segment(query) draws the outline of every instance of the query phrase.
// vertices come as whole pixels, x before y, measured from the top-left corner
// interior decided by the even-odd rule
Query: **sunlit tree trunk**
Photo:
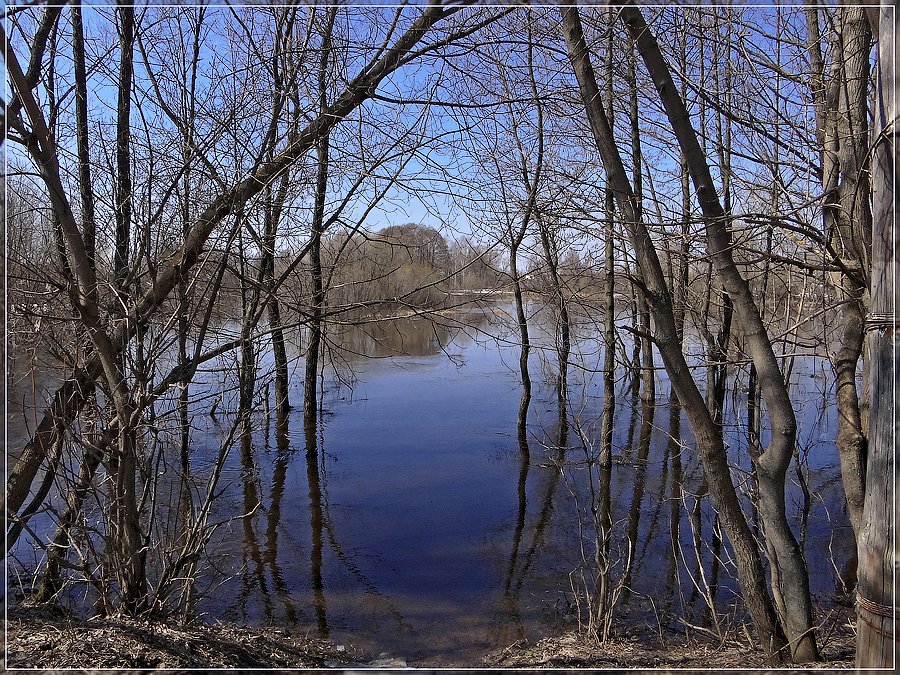
[[[290,409],[288,361],[281,312],[281,304],[276,294],[275,279],[275,255],[277,226],[287,194],[288,178],[285,174],[274,194],[271,188],[267,189],[264,219],[263,248],[264,248],[262,260],[265,291],[268,295],[267,306],[267,315],[272,344],[275,369],[275,394],[276,426],[283,427],[286,423]]]
[[[604,307],[603,342],[604,355],[603,372],[603,403],[600,426],[599,470],[600,470],[598,503],[596,507],[597,530],[596,557],[598,584],[594,594],[594,614],[597,618],[597,638],[605,642],[609,637],[613,614],[612,579],[612,563],[610,557],[612,530],[611,482],[612,470],[613,431],[616,407],[615,376],[616,365],[615,286],[615,258],[614,239],[616,214],[614,189],[607,178],[604,203],[604,276],[603,297]],[[604,23],[607,31],[604,59],[605,83],[603,99],[611,129],[613,124],[613,28],[615,24],[615,15],[611,11]]]
[[[308,321],[309,338],[306,350],[304,389],[304,427],[308,433],[316,431],[318,411],[318,371],[322,348],[322,335],[324,318],[325,298],[321,257],[321,246],[325,225],[324,213],[327,194],[329,163],[329,134],[325,133],[318,140],[316,146],[317,169],[309,254],[312,293],[310,315]],[[333,27],[337,10],[332,7],[326,11],[318,68],[318,93],[320,114],[324,114],[327,107],[327,79]]]
[[[847,268],[853,270],[853,275],[842,274],[837,284],[842,302],[840,344],[834,358],[839,415],[837,443],[851,524],[858,533],[864,500],[866,441],[857,386],[857,369],[863,346],[866,281],[870,276],[869,263],[871,244],[872,216],[869,203],[870,187],[867,166],[870,147],[868,122],[869,64],[871,34],[863,7],[839,7],[835,42],[837,49],[833,88],[837,94],[836,109],[830,114],[834,123],[826,135],[828,174],[823,175],[823,186],[830,203],[826,210],[826,233]]]
[[[896,163],[897,127],[898,117],[895,98],[898,91],[898,77],[894,57],[895,41],[900,24],[896,8],[881,8],[878,30],[878,72],[872,163],[873,213],[873,234],[870,305],[866,338],[870,360],[868,364],[872,395],[865,499],[858,538],[859,576],[858,596],[857,653],[856,664],[858,668],[890,668],[896,665],[897,637],[894,629],[898,603],[893,582],[899,571],[900,548],[895,530],[900,513],[895,494],[898,415],[894,396],[900,385],[896,367],[898,352],[896,329],[897,287],[894,282],[896,243],[894,236],[897,190]]]
[[[728,226],[728,219],[721,205],[704,155],[683,102],[677,92],[668,67],[656,41],[638,8],[629,4],[619,14],[635,42],[656,87],[685,158],[706,223],[707,246],[719,278],[732,300],[734,312],[743,330],[747,350],[758,371],[760,387],[772,426],[772,437],[765,451],[755,461],[760,489],[760,510],[765,527],[767,544],[771,543],[775,558],[769,562],[778,568],[780,576],[780,594],[784,602],[784,612],[781,620],[788,639],[793,660],[800,662],[816,660],[818,656],[813,626],[808,574],[803,556],[787,521],[785,502],[785,475],[794,453],[796,442],[796,420],[785,382],[749,286],[740,273],[732,257],[733,244]]]
[[[94,194],[91,176],[85,47],[82,11],[79,6],[72,6],[72,30],[75,97],[76,131],[79,189],[81,200],[82,221],[85,252],[96,277],[95,249],[96,227],[94,212]],[[93,479],[100,462],[100,454],[96,449],[88,447],[82,453],[76,485],[70,488],[66,501],[66,508],[60,520],[48,552],[47,565],[38,596],[46,601],[59,589],[59,578],[62,559],[66,556],[70,545],[69,532],[80,511],[85,492]]]
[[[137,612],[145,598],[145,572],[146,552],[143,548],[138,502],[137,464],[138,442],[136,432],[137,412],[125,379],[127,366],[123,350],[115,349],[120,354],[115,370],[107,370],[107,381],[119,421],[117,448],[110,458],[110,469],[115,475],[113,486],[113,545],[118,548],[113,558],[117,563],[123,606],[130,612]],[[117,9],[120,37],[120,63],[118,88],[116,158],[116,223],[114,269],[114,288],[123,303],[127,295],[127,283],[133,199],[130,146],[131,127],[130,123],[135,31],[135,15],[133,7],[120,4]]]

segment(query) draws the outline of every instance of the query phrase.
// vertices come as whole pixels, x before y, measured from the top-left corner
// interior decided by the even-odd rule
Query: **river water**
[[[204,374],[192,393],[219,396],[218,417],[209,416],[210,397],[194,405],[191,459],[198,487],[223,444],[230,448],[212,521],[220,522],[194,585],[199,611],[213,619],[279,626],[429,665],[476,663],[485,652],[572,627],[585,620],[586,589],[594,586],[596,529],[591,507],[608,498],[612,525],[609,553],[612,583],[619,588],[616,623],[621,631],[636,623],[667,631],[683,629],[679,619],[715,630],[716,622],[743,618],[727,544],[723,545],[685,419],[669,402],[669,387],[663,371],[656,371],[656,404],[647,408],[632,392],[633,374],[624,368],[618,373],[612,468],[607,481],[598,467],[602,348],[598,330],[585,318],[577,325],[569,379],[569,427],[562,431],[557,406],[555,334],[549,312],[533,301],[529,308],[535,345],[529,364],[534,385],[523,446],[517,433],[520,394],[517,339],[508,304],[450,312],[435,318],[405,318],[328,330],[329,355],[322,374],[322,414],[315,440],[303,434],[301,334],[292,337],[292,410],[285,441],[279,442],[262,405],[255,414],[251,439],[242,446],[229,437],[229,412],[235,405],[227,358]],[[797,356],[790,373],[800,427],[800,473],[790,470],[789,511],[807,557],[817,606],[828,607],[837,582],[837,570],[850,554],[851,540],[839,478],[830,365],[819,357]],[[752,491],[746,447],[746,391],[739,383],[726,402],[726,432],[736,481],[744,492]],[[262,353],[262,372],[272,369],[270,355]],[[260,399],[271,394],[261,385]]]
[[[595,531],[591,508],[604,489],[597,461],[602,388],[599,367],[602,355],[598,332],[587,323],[578,328],[570,375],[570,428],[561,448],[555,380],[556,355],[547,312],[531,304],[534,351],[529,365],[535,385],[527,423],[527,449],[518,442],[519,354],[508,306],[450,314],[435,321],[411,318],[331,332],[332,356],[325,368],[322,424],[309,454],[299,409],[291,415],[288,446],[278,449],[271,426],[260,414],[251,452],[232,453],[226,477],[229,486],[218,507],[222,516],[253,512],[223,528],[213,547],[220,574],[210,576],[200,608],[221,619],[287,625],[374,651],[432,664],[470,662],[492,649],[575,625],[586,606],[584,587],[593,588]],[[652,412],[631,396],[631,374],[619,373],[609,498],[613,525],[609,555],[614,585],[631,568],[616,613],[622,627],[636,621],[677,631],[679,616],[699,625],[711,626],[707,603],[725,617],[742,617],[727,545],[722,547],[686,422],[668,405],[669,387],[662,371],[655,376],[658,400]],[[834,411],[829,407],[830,367],[819,358],[797,357],[792,368],[793,392],[801,425],[800,456],[806,493],[792,471],[789,495],[790,512],[807,554],[816,601],[827,607],[837,582],[836,567],[849,555],[849,529],[843,509],[834,439]],[[750,490],[743,417],[746,403],[734,394],[726,403],[735,477],[744,491]],[[297,376],[291,399],[302,401],[301,376]],[[211,452],[220,441],[209,429]]]

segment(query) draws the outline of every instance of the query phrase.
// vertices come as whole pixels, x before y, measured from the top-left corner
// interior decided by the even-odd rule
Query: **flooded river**
[[[585,616],[585,589],[594,585],[596,528],[592,510],[605,487],[598,465],[602,350],[598,331],[587,322],[577,328],[570,370],[568,429],[560,429],[556,387],[556,351],[547,313],[532,302],[534,349],[530,364],[534,388],[527,424],[527,444],[517,436],[519,399],[518,347],[508,305],[446,313],[435,320],[416,317],[329,330],[329,357],[322,372],[322,417],[315,440],[303,436],[301,335],[295,336],[290,417],[286,439],[279,440],[263,405],[256,410],[249,444],[229,440],[228,410],[235,408],[225,361],[203,374],[210,397],[219,396],[217,418],[207,414],[211,398],[196,406],[192,419],[192,458],[198,483],[224,443],[231,445],[213,520],[220,523],[194,587],[199,611],[213,619],[281,626],[422,663],[475,663],[487,651],[577,625]],[[656,405],[644,405],[632,390],[633,373],[617,373],[617,403],[608,498],[611,510],[610,577],[618,589],[616,623],[621,629],[637,622],[662,630],[683,630],[680,619],[715,630],[716,622],[743,617],[727,545],[722,543],[684,416],[669,404],[669,385],[662,370],[656,372]],[[791,375],[800,424],[800,474],[790,469],[789,512],[807,554],[816,602],[827,607],[851,544],[839,479],[830,364],[820,358],[795,357]],[[736,393],[726,400],[726,432],[736,480],[745,494],[752,490],[746,448],[746,402]],[[263,354],[263,371],[272,366]]]
[[[415,660],[469,662],[485,651],[575,624],[585,585],[594,583],[592,504],[602,486],[596,464],[602,394],[599,336],[589,325],[581,328],[570,374],[570,427],[564,447],[560,445],[553,343],[537,312],[531,369],[535,387],[527,425],[527,449],[516,437],[519,397],[518,346],[510,329],[509,306],[446,316],[437,324],[428,319],[405,319],[332,334],[333,355],[324,372],[323,418],[312,454],[308,454],[299,409],[291,416],[288,448],[278,450],[272,427],[261,417],[251,452],[231,454],[228,491],[219,505],[222,514],[253,513],[228,525],[217,544],[218,562],[231,578],[209,580],[216,585],[200,608],[223,619],[294,625],[337,640]],[[735,602],[736,585],[727,549],[722,546],[685,421],[668,404],[668,382],[657,372],[658,403],[649,410],[631,396],[631,375],[620,373],[610,488],[613,530],[610,551],[614,582],[630,569],[617,611],[623,622],[638,621],[678,628],[672,616],[687,616],[693,624],[709,624],[708,601],[724,615],[742,614]],[[829,364],[809,357],[795,360],[793,375],[801,429],[800,455],[807,492],[792,473],[791,511],[807,552],[815,594],[826,605],[837,583],[835,568],[850,554],[834,439],[834,411],[828,408]],[[733,424],[728,431],[737,481],[747,469],[745,432],[737,421],[747,405],[735,396],[726,403]],[[302,401],[302,384],[297,377],[291,400]]]

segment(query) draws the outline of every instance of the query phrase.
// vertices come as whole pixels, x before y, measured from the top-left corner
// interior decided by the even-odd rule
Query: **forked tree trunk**
[[[726,214],[719,201],[707,162],[682,99],[679,95],[664,57],[640,10],[631,4],[621,8],[620,16],[636,44],[655,85],[683,154],[706,222],[707,246],[719,278],[732,300],[734,313],[742,327],[747,349],[759,375],[759,383],[773,431],[769,445],[756,462],[760,493],[760,510],[765,528],[767,545],[771,544],[774,557],[769,563],[778,570],[781,582],[779,591],[784,600],[784,611],[781,618],[794,662],[806,662],[818,659],[807,570],[801,551],[787,521],[785,502],[786,473],[794,453],[796,442],[796,421],[786,385],[767,333],[749,286],[735,265],[732,254],[733,244]]]
[[[509,238],[510,256],[510,275],[513,287],[516,317],[520,338],[519,366],[522,388],[518,413],[518,437],[520,448],[527,448],[527,419],[532,393],[532,383],[529,370],[529,360],[531,344],[520,273],[518,267],[518,255],[531,223],[535,216],[537,196],[543,167],[543,110],[537,98],[536,86],[533,82],[537,120],[537,154],[533,171],[529,170],[528,156],[519,134],[519,129],[513,109],[509,105],[508,110],[518,155],[518,168],[522,184],[528,192],[523,214],[516,228],[510,218],[507,223],[507,234]],[[499,74],[505,90],[509,94],[509,86],[501,70]],[[532,68],[532,46],[529,45],[529,63]],[[498,174],[503,172],[497,164]]]
[[[576,8],[561,8],[562,25],[572,65],[575,72],[596,145],[618,204],[641,271],[656,328],[656,342],[673,387],[688,416],[710,486],[710,491],[718,509],[723,526],[732,543],[744,600],[752,617],[763,647],[774,660],[783,660],[786,642],[766,589],[766,578],[755,542],[745,520],[730,474],[726,451],[717,428],[693,379],[680,346],[675,323],[671,298],[657,253],[645,224],[640,219],[633,192],[599,97],[599,91]]]

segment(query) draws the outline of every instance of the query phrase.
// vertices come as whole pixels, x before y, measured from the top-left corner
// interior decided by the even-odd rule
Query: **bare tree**
[[[731,478],[721,436],[691,376],[678,340],[670,294],[651,238],[636,209],[634,195],[603,109],[599,102],[599,93],[577,10],[570,8],[561,11],[564,32],[572,63],[597,146],[625,223],[642,275],[655,324],[655,342],[659,350],[673,386],[688,416],[704,466],[711,494],[716,504],[724,527],[734,548],[743,595],[765,649],[775,658],[781,659],[786,642],[771,600],[765,589],[766,581],[759,555],[740,506]]]
[[[9,478],[5,512],[11,524],[8,546],[14,545],[29,516],[38,510],[53,481],[55,457],[59,457],[65,432],[85,406],[93,382],[101,381],[114,407],[105,443],[98,444],[99,462],[107,462],[114,479],[110,497],[113,514],[108,551],[122,591],[122,609],[131,612],[142,611],[147,596],[145,561],[148,532],[142,529],[142,515],[153,492],[152,482],[145,482],[144,463],[138,460],[139,429],[155,401],[171,384],[190,377],[202,361],[215,357],[200,352],[188,363],[182,362],[148,391],[140,377],[147,369],[140,363],[130,378],[129,343],[147,329],[172,292],[208,258],[205,247],[226,219],[232,221],[222,234],[230,242],[246,216],[246,206],[302,157],[333,127],[373,94],[381,80],[406,62],[434,25],[459,10],[432,6],[408,23],[407,30],[370,53],[375,56],[329,105],[323,106],[305,127],[293,130],[277,153],[258,152],[244,175],[228,185],[208,159],[197,136],[191,154],[220,183],[217,193],[206,192],[207,206],[196,214],[168,260],[153,260],[147,285],[134,283],[144,256],[130,256],[131,225],[135,218],[131,152],[133,140],[130,109],[137,20],[133,8],[120,8],[120,51],[118,120],[117,124],[116,223],[114,271],[116,297],[109,314],[99,294],[93,255],[86,242],[85,226],[71,206],[63,179],[58,146],[47,125],[46,114],[33,93],[47,38],[60,14],[55,10],[45,11],[31,56],[36,65],[24,73],[13,50],[7,50],[7,67],[15,95],[8,122],[38,167],[64,241],[67,264],[74,278],[69,287],[70,302],[91,342],[91,357],[57,392],[34,437],[21,454]],[[39,490],[26,506],[31,487],[42,465],[50,467]],[[159,105],[174,124],[179,125],[178,115],[160,98]],[[71,510],[77,512],[84,489],[72,491]],[[95,455],[81,466],[90,475]],[[185,560],[197,553],[189,546]],[[196,528],[191,539],[199,542]]]

